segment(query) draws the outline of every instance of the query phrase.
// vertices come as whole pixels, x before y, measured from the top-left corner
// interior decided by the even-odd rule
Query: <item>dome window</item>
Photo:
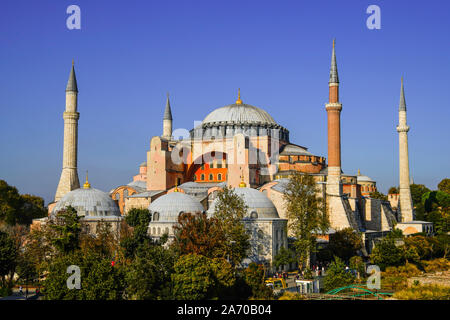
[[[157,212],[156,211],[153,215],[153,221],[159,221],[159,213]]]
[[[256,211],[252,211],[250,215],[250,218],[253,219],[257,219],[258,217],[258,213]]]

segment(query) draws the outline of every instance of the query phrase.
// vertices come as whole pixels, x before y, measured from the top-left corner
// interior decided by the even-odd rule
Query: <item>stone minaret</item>
[[[342,195],[341,172],[341,151],[340,128],[340,114],[342,109],[342,105],[339,101],[339,81],[336,61],[335,48],[335,42],[333,39],[333,45],[331,63],[329,85],[329,103],[326,104],[326,108],[328,121],[328,166],[327,189],[327,194],[338,196]]]
[[[163,121],[163,133],[162,137],[167,139],[171,139],[172,135],[172,116],[170,104],[169,95],[167,92],[167,100],[164,114]]]
[[[409,161],[408,150],[408,140],[407,133],[409,130],[406,120],[406,106],[403,83],[403,77],[401,83],[401,87],[399,107],[399,125],[396,127],[399,134],[399,185],[400,187],[399,206],[401,222],[410,221],[414,220],[413,209],[410,187]]]
[[[66,89],[66,106],[64,114],[63,112],[64,126],[63,159],[63,167],[60,179],[55,196],[55,202],[60,200],[65,194],[80,187],[77,171],[77,146],[79,113],[77,111],[77,99],[78,91],[73,60],[72,62],[72,67]]]

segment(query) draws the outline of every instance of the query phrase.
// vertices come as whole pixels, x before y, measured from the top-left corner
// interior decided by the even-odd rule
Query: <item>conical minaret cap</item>
[[[331,63],[330,74],[330,78],[329,83],[339,83],[338,73],[336,60],[335,47],[335,40],[333,40],[333,45]]]
[[[167,98],[165,110],[163,120],[173,120],[172,117],[171,109],[170,104],[169,95],[167,92]]]
[[[404,90],[403,79],[403,77],[402,76],[401,83],[401,87],[400,98],[399,107],[399,111],[406,111],[406,106]]]
[[[78,92],[76,77],[74,67],[74,63],[72,60],[72,66],[68,81],[66,88],[66,92],[70,92],[68,91],[74,92]]]

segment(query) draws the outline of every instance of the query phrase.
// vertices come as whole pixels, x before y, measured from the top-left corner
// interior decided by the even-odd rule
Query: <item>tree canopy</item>
[[[318,195],[314,178],[310,175],[305,174],[295,173],[291,177],[286,187],[283,197],[285,201],[286,209],[289,221],[289,227],[295,237],[294,246],[299,258],[299,265],[303,266],[309,258],[309,253],[316,250],[316,236],[321,233],[325,233],[329,228],[329,221],[326,209],[326,204],[323,198]]]

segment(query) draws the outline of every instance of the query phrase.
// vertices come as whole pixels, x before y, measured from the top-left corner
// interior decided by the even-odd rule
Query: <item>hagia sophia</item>
[[[400,96],[398,133],[399,137],[399,154],[400,192],[392,202],[371,198],[370,194],[377,190],[376,181],[356,170],[358,174],[344,173],[341,168],[341,134],[340,115],[343,107],[339,99],[339,81],[334,40],[333,42],[329,83],[329,101],[324,107],[324,123],[327,115],[328,143],[328,157],[311,153],[306,146],[290,141],[289,130],[276,122],[272,116],[260,108],[243,102],[239,89],[237,100],[232,104],[214,109],[205,116],[204,120],[181,138],[175,136],[172,126],[174,114],[168,94],[162,119],[162,134],[150,138],[146,161],[141,163],[131,181],[106,192],[92,188],[88,179],[81,188],[77,171],[78,125],[79,113],[77,109],[78,88],[73,63],[66,89],[66,108],[63,114],[64,126],[63,166],[54,201],[48,207],[50,217],[60,210],[71,205],[83,219],[91,224],[95,233],[95,223],[101,220],[114,222],[118,225],[124,215],[133,208],[147,208],[153,215],[148,227],[149,236],[157,239],[167,232],[170,240],[173,235],[172,229],[181,213],[206,212],[209,216],[214,213],[217,193],[225,186],[231,187],[246,203],[248,211],[242,222],[251,235],[251,250],[244,262],[270,263],[281,247],[287,247],[289,238],[292,234],[288,228],[288,218],[283,197],[290,176],[295,172],[311,174],[316,182],[318,194],[326,199],[331,228],[325,238],[337,230],[349,227],[362,234],[365,245],[364,254],[369,254],[376,240],[384,236],[396,226],[408,234],[419,232],[432,232],[432,223],[415,221],[410,191],[409,168],[405,97],[402,79]],[[46,218],[33,223],[43,222]]]

